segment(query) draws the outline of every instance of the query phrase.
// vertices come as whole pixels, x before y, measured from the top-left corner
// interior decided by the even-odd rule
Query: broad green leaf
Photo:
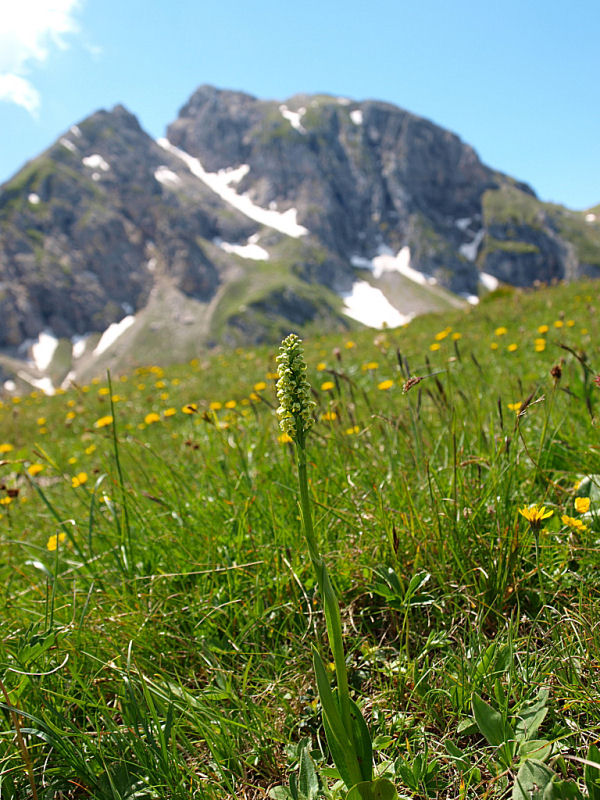
[[[481,733],[491,745],[499,746],[509,741],[514,740],[515,736],[513,731],[509,723],[503,719],[501,714],[486,703],[482,699],[479,695],[473,693],[472,702],[473,714],[477,725]]]
[[[397,793],[393,784],[388,780],[384,778],[380,778],[374,781],[369,781],[361,782],[352,787],[346,796],[346,800],[395,800],[397,797]]]
[[[331,689],[325,667],[319,653],[313,647],[313,661],[317,683],[317,687],[323,710],[323,724],[332,758],[346,786],[350,787],[359,782],[362,774],[356,755],[343,725],[336,700]]]
[[[576,783],[572,781],[560,781],[552,780],[545,788],[543,796],[543,800],[583,800],[583,796]]]
[[[600,800],[600,751],[597,746],[591,745],[587,754],[587,760],[594,764],[586,764],[584,768],[584,779],[590,800]]]
[[[286,787],[281,785],[271,788],[269,791],[269,797],[273,800],[291,800],[292,796],[289,789]]]
[[[360,710],[354,701],[350,698],[350,710],[352,719],[353,735],[355,751],[356,757],[358,761],[361,774],[364,781],[372,781],[372,746],[370,733]]]
[[[534,759],[529,759],[522,764],[516,777],[512,792],[512,800],[544,800],[544,793],[546,788],[553,778],[555,774],[551,769],[541,762]]]
[[[545,763],[552,754],[552,743],[547,740],[539,740],[527,740],[520,743],[518,750],[519,761],[521,762],[529,758],[534,758]]]
[[[314,800],[317,796],[319,792],[319,781],[313,760],[308,750],[308,745],[301,750],[299,776],[299,793],[308,800]]]

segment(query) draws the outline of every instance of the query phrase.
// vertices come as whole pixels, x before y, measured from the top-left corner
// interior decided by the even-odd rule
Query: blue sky
[[[298,92],[325,92],[357,99],[382,99],[412,111],[454,131],[475,148],[486,163],[532,185],[541,198],[582,210],[600,202],[600,6],[596,0],[505,0],[501,3],[470,0],[423,0],[419,3],[402,0],[304,0],[300,4],[268,0],[168,0],[19,0],[3,8],[0,17],[0,183],[53,142],[65,129],[94,111],[123,102],[152,136],[159,137],[197,86],[206,82],[222,88],[241,89],[262,98],[284,99]]]

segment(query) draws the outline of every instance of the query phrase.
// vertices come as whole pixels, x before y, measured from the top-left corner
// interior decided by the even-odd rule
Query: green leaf
[[[555,775],[551,769],[541,762],[534,759],[529,759],[523,763],[516,777],[512,792],[512,800],[544,800],[544,795],[546,787],[550,784]]]
[[[552,743],[547,740],[527,740],[520,743],[518,753],[520,762],[532,757],[543,762],[548,760],[552,752]]]
[[[355,752],[358,762],[361,774],[364,781],[372,781],[372,745],[370,733],[360,710],[354,701],[350,698],[350,710],[352,722]]]
[[[313,646],[313,661],[317,683],[317,687],[323,710],[323,724],[332,758],[346,786],[350,787],[359,782],[362,777],[362,772],[358,763],[354,750],[343,725],[337,702],[331,689],[325,667],[318,652]]]
[[[361,782],[352,787],[346,796],[346,800],[395,800],[398,796],[394,785],[388,780],[384,778],[380,778],[374,781],[367,781]]]
[[[289,789],[284,786],[281,785],[273,787],[269,790],[269,797],[273,800],[290,800],[292,796]]]
[[[576,783],[572,781],[560,781],[552,780],[545,788],[543,796],[543,800],[583,800],[583,796]]]
[[[314,800],[319,793],[319,782],[313,759],[309,754],[308,745],[302,748],[300,758],[299,781],[299,790],[301,795],[309,800]]]
[[[491,745],[499,746],[509,741],[514,740],[515,736],[510,724],[504,720],[501,714],[486,703],[482,699],[479,695],[473,693],[472,702],[473,713],[477,726],[481,733]]]
[[[587,756],[588,761],[593,762],[593,764],[586,764],[584,768],[584,779],[590,800],[600,800],[600,751],[597,746],[591,745],[588,751]]]

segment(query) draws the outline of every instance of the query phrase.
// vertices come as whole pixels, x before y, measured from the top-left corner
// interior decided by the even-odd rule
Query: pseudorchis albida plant
[[[301,518],[308,550],[324,609],[329,643],[333,656],[337,686],[332,690],[323,659],[313,645],[313,661],[325,732],[333,760],[342,779],[348,789],[347,800],[391,800],[397,796],[393,784],[385,778],[373,779],[372,743],[368,728],[360,710],[350,696],[343,643],[341,619],[338,601],[325,564],[321,556],[313,525],[307,471],[306,439],[314,421],[312,412],[315,405],[308,380],[301,339],[296,334],[291,334],[281,343],[278,365],[277,395],[280,405],[277,411],[282,431],[293,440],[297,458],[298,482]]]

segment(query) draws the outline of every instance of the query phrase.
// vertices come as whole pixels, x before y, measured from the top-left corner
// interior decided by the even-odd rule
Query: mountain
[[[456,135],[393,105],[375,101],[356,102],[324,95],[298,95],[282,103],[203,85],[193,94],[160,142],[153,141],[125,107],[97,112],[68,131],[0,188],[0,379],[47,389],[69,379],[85,380],[109,367],[115,371],[154,361],[191,359],[201,347],[276,340],[291,327],[300,330],[350,329],[361,322],[399,324],[415,314],[472,301],[501,281],[518,286],[600,274],[600,213],[578,212],[540,201],[530,187],[488,167]]]

